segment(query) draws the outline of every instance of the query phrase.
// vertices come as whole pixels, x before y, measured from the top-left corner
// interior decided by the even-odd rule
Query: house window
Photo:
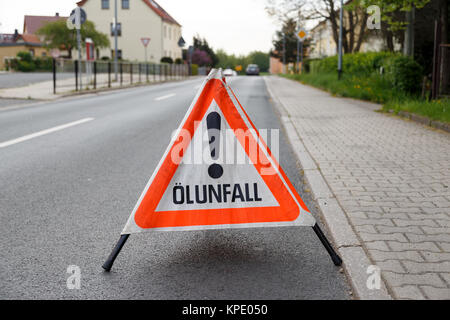
[[[168,37],[167,36],[167,28],[168,27],[164,26],[164,38]]]
[[[120,36],[121,36],[121,23],[117,23],[117,35]],[[111,32],[111,36],[115,36],[114,29],[114,24],[112,23],[110,23]]]
[[[168,28],[169,38],[170,40],[171,38],[171,33],[172,31],[170,27]]]
[[[129,9],[129,0],[122,0],[122,9]]]
[[[110,5],[109,7],[109,0],[101,0],[101,8],[104,9],[109,9]]]

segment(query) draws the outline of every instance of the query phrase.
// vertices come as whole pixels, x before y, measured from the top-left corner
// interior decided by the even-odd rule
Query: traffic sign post
[[[147,64],[147,47],[150,42],[151,39],[147,37],[143,37],[142,39],[141,37],[141,41],[144,47],[145,51],[145,61]]]
[[[146,231],[176,231],[241,228],[296,226],[311,226],[331,257],[335,265],[341,265],[342,261],[328,241],[292,184],[243,108],[231,88],[226,84],[221,70],[213,69],[203,83],[176,133],[139,199],[123,230],[119,241],[102,267],[108,272],[131,233]]]
[[[77,38],[78,56],[79,64],[80,70],[79,68],[80,82],[80,88],[82,91],[82,72],[81,59],[82,61],[81,54],[81,35],[80,33],[81,25],[86,22],[87,18],[87,14],[86,13],[82,8],[78,7],[76,7],[71,13],[66,23],[68,28],[71,29],[75,28],[77,33]]]
[[[300,56],[300,73],[304,72],[303,71],[303,41],[306,39],[307,35],[307,31],[302,28],[301,28],[296,32],[296,36],[298,40],[297,45],[297,65],[299,62],[299,54]],[[300,51],[300,55],[299,53]]]

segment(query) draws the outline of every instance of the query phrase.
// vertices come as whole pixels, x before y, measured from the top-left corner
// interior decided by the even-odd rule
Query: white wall
[[[175,40],[163,39],[163,24],[174,26],[173,24],[163,23],[162,18],[158,15],[146,4],[140,0],[130,0],[130,9],[122,9],[121,0],[118,0],[118,22],[122,24],[122,35],[118,37],[118,49],[122,51],[122,57],[127,60],[136,61],[145,61],[145,50],[140,39],[148,36],[151,40],[147,48],[147,55],[150,62],[159,63],[162,56],[164,56],[164,49],[172,51],[176,55],[181,57],[181,49],[177,47],[179,51],[178,53],[172,42],[177,42],[178,38]],[[108,35],[111,47],[107,49],[100,50],[100,58],[104,56],[111,57],[111,49],[114,49],[114,36],[111,35],[110,26],[114,17],[114,0],[110,0],[110,9],[101,9],[101,0],[89,0],[81,7],[86,11],[88,19],[94,23],[97,30]],[[181,28],[177,25],[177,29],[181,32]]]

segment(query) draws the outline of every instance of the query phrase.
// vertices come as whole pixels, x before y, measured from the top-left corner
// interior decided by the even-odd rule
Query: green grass
[[[394,100],[390,101],[383,105],[383,111],[393,110],[397,113],[399,111],[405,111],[428,117],[433,120],[436,120],[447,123],[450,123],[450,99],[444,99],[433,101],[426,101],[419,99],[415,99],[412,98],[404,100]]]
[[[379,103],[383,105],[383,111],[394,110],[395,112],[402,111],[406,111],[428,117],[433,120],[437,120],[450,123],[450,100],[446,99],[429,102],[425,100],[407,94],[392,88],[391,82],[381,76],[376,74],[369,76],[343,75],[342,79],[338,81],[336,73],[307,73],[300,75],[295,74],[281,75],[287,78],[325,90],[336,96],[349,97]]]

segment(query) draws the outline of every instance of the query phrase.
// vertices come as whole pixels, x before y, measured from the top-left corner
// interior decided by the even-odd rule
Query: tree
[[[250,64],[257,64],[259,67],[261,72],[267,72],[269,68],[269,54],[259,51],[255,51],[251,52],[247,55],[241,55],[237,56],[234,54],[227,54],[223,49],[219,49],[216,53],[218,58],[218,62],[217,67],[224,69],[230,68],[233,69],[240,65],[244,68]]]
[[[71,30],[67,28],[65,20],[59,20],[57,21],[47,23],[37,31],[37,34],[44,37],[45,46],[50,49],[54,48],[67,50],[69,55],[68,58],[72,59],[72,49],[76,48],[77,46],[76,30]],[[96,30],[94,23],[90,21],[86,21],[81,27],[80,31],[82,40],[82,46],[85,47],[85,38],[91,38],[97,48],[105,48],[110,46],[110,42],[108,36]]]
[[[216,66],[219,60],[213,49],[210,47],[206,39],[201,39],[198,35],[193,37],[193,45],[194,49],[198,49],[207,53],[207,54],[211,59],[211,66]]]
[[[192,55],[192,63],[196,64],[200,66],[208,66],[212,65],[212,60],[210,56],[209,56],[207,52],[199,49],[195,49]]]
[[[333,38],[336,44],[336,51],[338,50],[340,21],[339,8],[340,0],[268,0],[268,4],[266,8],[267,12],[271,15],[278,18],[282,17],[296,19],[300,19],[300,21],[311,20],[318,20],[329,21],[331,26]],[[366,22],[368,18],[368,14],[361,6],[350,8],[346,7],[343,26],[343,49],[345,53],[357,52],[360,51],[362,43],[366,36],[367,32]]]
[[[259,51],[254,51],[249,54],[249,59],[251,63],[256,64],[259,66],[261,72],[268,72],[268,71],[270,67],[270,55],[267,53]]]
[[[354,0],[355,5],[363,8],[367,8],[373,5],[375,5],[379,7],[382,13],[381,18],[384,21],[389,25],[389,29],[393,31],[400,30],[404,30],[409,23],[405,19],[401,19],[397,13],[400,12],[410,12],[414,8],[418,9],[422,8],[432,0]]]
[[[366,9],[372,6],[377,6],[382,13],[381,18],[382,21],[381,26],[381,30],[387,44],[388,50],[393,51],[393,37],[397,38],[402,44],[405,38],[407,43],[405,47],[408,54],[412,54],[413,48],[411,40],[413,36],[413,24],[414,24],[412,12],[413,9],[420,9],[430,2],[430,0],[353,0],[353,7],[361,7]]]
[[[284,50],[283,39],[285,37],[285,52],[286,63],[292,63],[297,61],[297,38],[295,34],[296,30],[296,23],[293,18],[288,18],[283,25],[281,30],[276,32],[276,38],[273,42],[274,49],[270,53],[273,57],[277,58],[281,61],[283,61],[284,54]],[[306,50],[310,45],[310,41],[308,39],[303,42],[303,52],[305,57]]]

